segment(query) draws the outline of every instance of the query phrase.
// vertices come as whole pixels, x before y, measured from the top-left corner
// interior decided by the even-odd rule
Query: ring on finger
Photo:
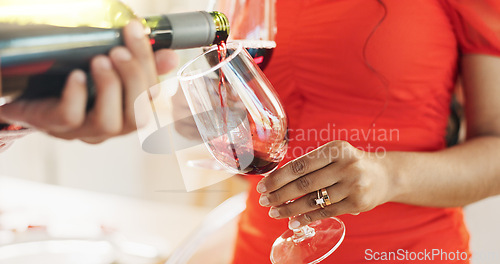
[[[332,204],[328,193],[326,189],[327,188],[323,188],[317,191],[317,199],[315,199],[316,204],[321,206],[321,208],[325,208],[327,206]]]

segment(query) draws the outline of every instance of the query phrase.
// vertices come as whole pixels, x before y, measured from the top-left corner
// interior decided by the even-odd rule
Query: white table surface
[[[3,228],[22,228],[27,225],[34,225],[49,226],[52,232],[61,237],[92,237],[101,231],[101,226],[114,229],[118,233],[135,242],[153,245],[161,252],[162,257],[166,257],[199,225],[210,209],[171,204],[167,204],[81,190],[33,182],[7,177],[0,177],[0,225],[3,220]]]

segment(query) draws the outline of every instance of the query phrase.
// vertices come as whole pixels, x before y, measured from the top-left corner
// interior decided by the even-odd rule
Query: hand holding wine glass
[[[282,218],[293,217],[289,225],[293,228],[309,224],[315,221],[344,214],[357,214],[370,210],[379,205],[391,200],[390,192],[392,183],[382,158],[375,154],[357,149],[345,141],[332,141],[305,155],[288,163],[262,180],[258,185],[257,190],[262,194],[260,202],[263,206],[270,207],[270,216],[278,219]],[[322,208],[315,203],[317,196],[317,191],[325,187],[332,205]],[[302,197],[287,205],[287,200],[300,196]]]
[[[272,86],[241,44],[229,44],[226,57],[223,49],[213,48],[189,62],[179,71],[178,76],[202,139],[213,157],[225,168],[234,173],[253,175],[268,175],[274,171],[283,159],[287,148],[287,125],[285,112]],[[341,243],[345,234],[345,227],[338,218],[329,218],[322,221],[317,221],[308,226],[297,227],[287,231],[274,243],[270,260],[275,264],[318,263],[332,253]],[[325,200],[326,196],[320,197],[318,192],[316,202]],[[301,195],[297,192],[297,196],[289,196],[289,201]],[[284,173],[279,169],[278,175]],[[291,166],[285,166],[284,171]],[[324,206],[322,201],[319,205]]]

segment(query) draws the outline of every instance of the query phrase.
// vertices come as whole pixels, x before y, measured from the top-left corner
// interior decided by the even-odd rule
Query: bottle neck
[[[222,42],[226,42],[229,36],[230,29],[229,22],[227,18],[223,13],[215,11],[211,12],[210,13],[210,14],[213,20],[215,27],[216,32],[216,36],[213,44],[217,44],[218,45],[222,43]]]
[[[227,40],[229,32],[229,22],[224,14],[217,12],[202,12],[196,12],[180,14],[172,14],[146,17],[143,21],[144,25],[149,29],[149,36],[153,45],[153,49],[168,48],[176,49],[179,48],[191,48],[203,46],[208,46],[214,44],[219,44]]]

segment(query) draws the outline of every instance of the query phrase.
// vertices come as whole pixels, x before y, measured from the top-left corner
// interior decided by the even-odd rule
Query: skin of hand
[[[139,94],[158,83],[158,74],[165,74],[177,65],[177,55],[172,50],[160,50],[154,53],[141,23],[135,20],[129,23],[124,29],[124,38],[125,46],[116,47],[112,49],[108,55],[99,55],[93,58],[90,63],[90,72],[95,83],[96,91],[95,105],[90,111],[86,112],[87,93],[85,72],[77,69],[71,72],[64,87],[61,98],[52,98],[36,100],[19,100],[0,107],[0,120],[10,123],[16,123],[35,128],[56,137],[64,139],[79,139],[88,143],[100,143],[112,137],[126,134],[136,129],[134,110],[134,102]]]
[[[271,206],[269,215],[274,218],[284,218],[301,215],[296,219],[303,224],[307,224],[313,221],[344,214],[356,214],[367,211],[392,199],[390,190],[393,186],[393,181],[389,178],[385,167],[381,165],[380,158],[375,153],[365,152],[355,148],[346,141],[332,141],[305,155],[286,164],[278,170],[266,177],[258,184],[257,189],[262,195],[259,202],[263,206]],[[314,201],[318,198],[316,190],[326,188],[333,206],[328,206],[323,209]],[[294,228],[298,227],[297,223],[292,222],[290,227]],[[285,202],[295,199],[291,204]]]
[[[344,141],[334,141],[290,162],[261,180],[256,189],[261,193],[260,205],[270,207],[269,215],[274,218],[282,218],[293,217],[288,226],[295,228],[317,220],[344,214],[356,214],[370,210],[386,202],[396,202],[420,206],[439,207],[460,207],[500,193],[500,164],[498,160],[500,153],[500,110],[497,106],[500,98],[500,58],[488,55],[468,54],[463,56],[461,62],[465,96],[465,107],[467,122],[467,141],[454,147],[432,152],[389,152],[381,156],[359,150]],[[318,198],[316,191],[326,187],[332,204],[322,209],[314,200]],[[287,204],[292,198],[297,200]]]

